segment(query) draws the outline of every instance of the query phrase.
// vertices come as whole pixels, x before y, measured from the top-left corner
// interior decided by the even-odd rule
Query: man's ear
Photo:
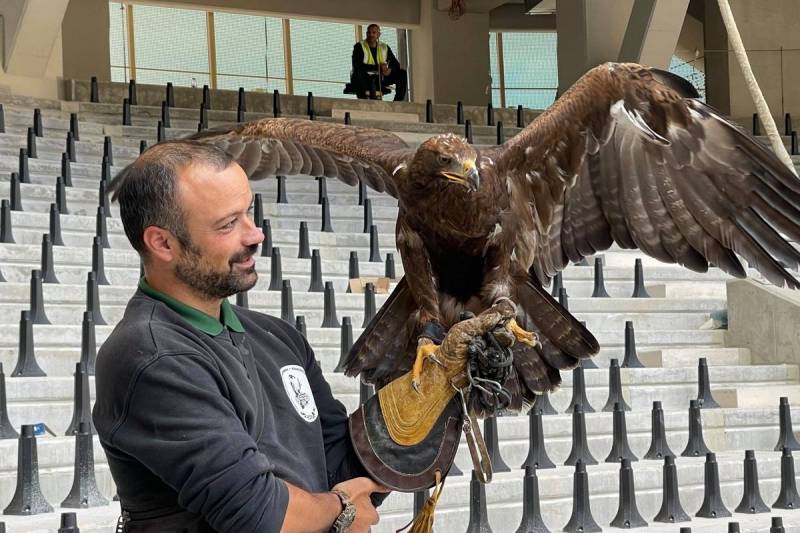
[[[143,240],[151,258],[167,263],[171,262],[178,258],[180,252],[177,240],[171,232],[165,229],[155,226],[148,226],[144,231],[143,236]]]

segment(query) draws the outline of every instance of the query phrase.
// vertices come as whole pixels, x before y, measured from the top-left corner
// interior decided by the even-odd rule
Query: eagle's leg
[[[423,366],[426,359],[430,359],[438,364],[442,364],[436,357],[435,355],[439,348],[439,345],[433,343],[430,339],[424,338],[419,339],[416,353],[416,357],[412,369],[412,386],[417,393],[420,392],[419,387]]]
[[[502,300],[507,300],[516,306],[512,299],[513,287],[519,283],[524,283],[527,278],[527,268],[524,263],[522,254],[517,254],[515,232],[511,230],[502,231],[502,223],[513,228],[514,224],[507,220],[501,220],[496,231],[489,237],[485,254],[484,275],[481,293],[484,301],[492,302],[492,306]],[[532,347],[539,344],[537,336],[532,332],[525,330],[514,318],[508,323],[508,328],[517,341]]]

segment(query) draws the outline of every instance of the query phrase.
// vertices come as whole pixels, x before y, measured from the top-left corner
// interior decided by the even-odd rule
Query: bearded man
[[[251,215],[253,197],[246,173],[223,151],[212,145],[179,139],[154,145],[121,172],[111,185],[128,240],[141,257],[145,272],[119,323],[98,352],[96,368],[96,401],[92,415],[120,498],[122,513],[119,530],[130,532],[180,532],[365,531],[379,520],[370,495],[387,491],[367,477],[350,444],[345,406],[335,400],[308,343],[291,325],[279,319],[228,304],[227,297],[252,288],[257,280],[254,256],[264,237]]]

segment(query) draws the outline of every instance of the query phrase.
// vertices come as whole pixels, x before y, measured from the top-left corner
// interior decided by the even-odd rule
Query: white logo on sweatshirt
[[[308,422],[312,422],[316,420],[318,416],[318,412],[310,385],[304,370],[300,365],[289,365],[281,368],[281,375],[284,387],[288,397],[298,413],[302,418]]]

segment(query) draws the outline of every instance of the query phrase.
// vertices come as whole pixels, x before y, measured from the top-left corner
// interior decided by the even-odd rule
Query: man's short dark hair
[[[144,259],[148,254],[143,238],[144,230],[150,226],[156,226],[172,232],[184,248],[192,242],[185,227],[184,214],[178,201],[177,177],[179,172],[190,165],[204,165],[219,171],[226,169],[233,163],[233,159],[225,152],[216,146],[193,140],[168,140],[152,146],[119,173],[109,186],[113,201],[119,201],[121,217],[125,232],[131,244]]]
[[[367,32],[369,32],[372,27],[374,27],[380,30],[380,26],[379,25],[375,23],[372,23],[367,26]]]

